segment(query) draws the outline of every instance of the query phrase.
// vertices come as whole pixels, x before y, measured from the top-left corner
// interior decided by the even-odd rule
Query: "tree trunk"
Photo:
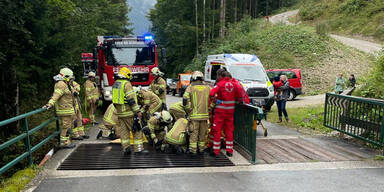
[[[237,2],[238,4],[237,0],[234,0],[234,22],[235,24],[238,20],[237,19]]]
[[[267,17],[269,13],[268,12],[269,4],[269,0],[266,0],[266,15]]]
[[[258,4],[259,0],[255,0],[254,7],[254,15],[256,19],[258,16]]]
[[[249,0],[249,14],[252,18],[252,0]]]
[[[198,3],[197,1],[199,0],[195,0],[195,20],[196,30],[195,28],[196,32],[195,30],[196,36],[196,55],[198,55],[199,54],[198,50],[199,46],[198,37],[199,36],[198,33]]]
[[[226,9],[225,4],[226,0],[221,0],[220,9],[220,35],[219,33],[220,37],[220,38],[224,38],[225,34],[225,14],[226,12],[225,7]]]
[[[214,0],[212,0],[212,21],[211,32],[212,30],[211,35],[211,39],[214,39],[215,35],[215,22],[216,6],[216,1]]]
[[[206,4],[206,0],[203,0],[203,43],[205,43],[206,39],[206,17],[205,19],[206,15],[206,9],[205,11]]]

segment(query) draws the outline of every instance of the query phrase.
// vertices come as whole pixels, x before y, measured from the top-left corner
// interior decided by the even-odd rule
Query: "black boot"
[[[81,136],[77,136],[79,137],[73,137],[70,139],[75,140],[83,140],[83,137]]]
[[[220,156],[216,154],[212,151],[210,154],[210,156],[217,158]]]
[[[207,148],[202,151],[209,154],[212,152],[212,148]]]
[[[145,150],[143,150],[141,151],[135,152],[135,155],[145,155],[149,154],[149,151]]]
[[[131,153],[132,152],[130,147],[127,147],[124,152],[124,155],[130,155]]]
[[[84,139],[88,139],[91,138],[87,135],[83,135],[82,138]]]
[[[103,131],[101,130],[100,130],[96,138],[97,139],[101,138],[102,136]]]
[[[68,149],[76,147],[76,145],[72,143],[71,143],[67,145],[60,145],[60,148],[63,149]]]
[[[232,157],[233,155],[231,152],[230,154],[227,150],[226,154],[228,157]]]
[[[113,140],[117,139],[117,138],[116,134],[112,133],[107,137],[111,140]]]

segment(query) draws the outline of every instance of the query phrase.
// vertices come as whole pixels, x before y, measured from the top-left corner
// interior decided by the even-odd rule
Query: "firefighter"
[[[168,133],[166,133],[165,139],[168,144],[172,145],[172,148],[174,148],[176,153],[179,154],[186,152],[188,147],[187,144],[187,138],[186,140],[187,135],[186,134],[188,129],[188,125],[189,123],[187,119],[183,117],[184,118],[179,118],[175,123],[172,128]]]
[[[81,87],[80,86],[74,79],[74,77],[71,78],[70,85],[72,86],[74,94],[75,112],[76,115],[75,128],[72,129],[72,138],[73,140],[77,140],[88,139],[89,137],[89,136],[85,134],[82,119],[81,108],[81,104],[79,95]]]
[[[192,112],[188,115],[191,121],[189,128],[189,136],[190,134],[189,143],[189,149],[191,154],[194,155],[197,153],[197,148],[201,152],[205,151],[206,145],[206,140],[208,127],[209,111],[209,101],[210,87],[203,83],[203,73],[199,71],[192,72],[192,82],[190,86],[186,90],[183,97],[183,105]]]
[[[178,119],[182,118],[186,118],[187,114],[188,114],[187,111],[183,105],[182,101],[174,103],[170,106],[169,111],[172,116],[174,121],[176,122]]]
[[[148,126],[144,129],[147,131],[145,131],[148,136],[148,133],[151,140],[155,145],[157,150],[159,150],[164,151],[166,146],[164,140],[165,135],[168,128],[170,128],[172,121],[172,117],[168,111],[163,111],[159,112],[155,112],[153,116],[149,119],[148,124]]]
[[[60,148],[72,148],[76,146],[71,143],[70,139],[67,135],[67,131],[73,128],[73,124],[75,112],[74,91],[71,87],[69,83],[73,75],[73,71],[68,68],[62,68],[59,74],[61,77],[56,83],[54,87],[54,92],[51,98],[46,105],[42,108],[49,109],[55,105],[56,114],[60,117],[61,124],[62,124],[60,136]]]
[[[117,137],[115,133],[117,132],[118,127],[117,125],[118,121],[117,112],[113,104],[111,103],[104,114],[103,119],[103,124],[98,126],[100,130],[97,136],[97,140],[98,139],[101,137],[107,137],[112,140],[116,139]]]
[[[112,101],[116,109],[119,123],[118,134],[121,139],[121,143],[124,154],[127,155],[131,153],[130,132],[131,130],[133,133],[133,146],[135,154],[145,154],[149,152],[143,148],[142,131],[134,129],[138,126],[134,126],[134,118],[142,118],[142,114],[139,110],[139,106],[137,104],[137,97],[135,93],[129,80],[132,78],[132,73],[128,68],[124,67],[120,69],[118,74],[117,79],[113,85],[113,90],[112,88],[113,96]]]
[[[165,74],[161,72],[159,68],[155,67],[151,70],[151,75],[152,73],[155,77],[155,78],[152,82],[149,87],[149,90],[156,94],[162,101],[163,107],[163,109],[166,109],[166,92],[167,94],[166,87],[166,81],[161,77]]]
[[[89,117],[91,121],[91,123],[96,124],[95,118],[94,114],[97,106],[96,105],[98,98],[99,100],[100,95],[100,91],[95,82],[95,75],[97,75],[93,72],[89,72],[88,75],[88,79],[84,84],[85,90],[86,104],[89,104]]]
[[[134,89],[136,93],[138,98],[138,102],[141,107],[140,111],[143,113],[145,121],[148,121],[151,116],[156,112],[161,112],[162,108],[162,102],[160,98],[152,92],[148,91],[145,90],[138,87],[134,87]]]
[[[214,110],[213,125],[211,132],[213,136],[213,150],[211,154],[213,156],[218,156],[220,152],[221,142],[221,133],[224,128],[225,138],[226,152],[227,156],[232,156],[233,152],[233,144],[234,116],[235,105],[237,100],[238,100],[237,96],[240,95],[237,91],[237,86],[231,78],[229,73],[225,71],[220,71],[217,73],[218,81],[215,87],[211,90],[210,95],[211,102],[215,101],[216,105]]]

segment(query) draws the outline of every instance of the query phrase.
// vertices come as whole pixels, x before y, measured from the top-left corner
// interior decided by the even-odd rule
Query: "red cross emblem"
[[[225,85],[225,90],[228,92],[232,92],[234,88],[233,84],[231,82],[227,82]]]

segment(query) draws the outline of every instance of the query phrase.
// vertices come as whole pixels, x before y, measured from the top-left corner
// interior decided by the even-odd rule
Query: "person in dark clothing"
[[[282,122],[282,116],[284,113],[285,118],[287,122],[290,122],[287,111],[286,110],[286,104],[288,97],[289,99],[290,92],[290,88],[289,83],[286,76],[281,74],[280,79],[283,85],[278,88],[277,89],[278,92],[282,92],[281,96],[277,98],[276,102],[277,104],[279,118],[278,123]]]
[[[356,83],[356,79],[354,75],[355,74],[351,74],[349,78],[349,86],[353,88],[355,88]]]

